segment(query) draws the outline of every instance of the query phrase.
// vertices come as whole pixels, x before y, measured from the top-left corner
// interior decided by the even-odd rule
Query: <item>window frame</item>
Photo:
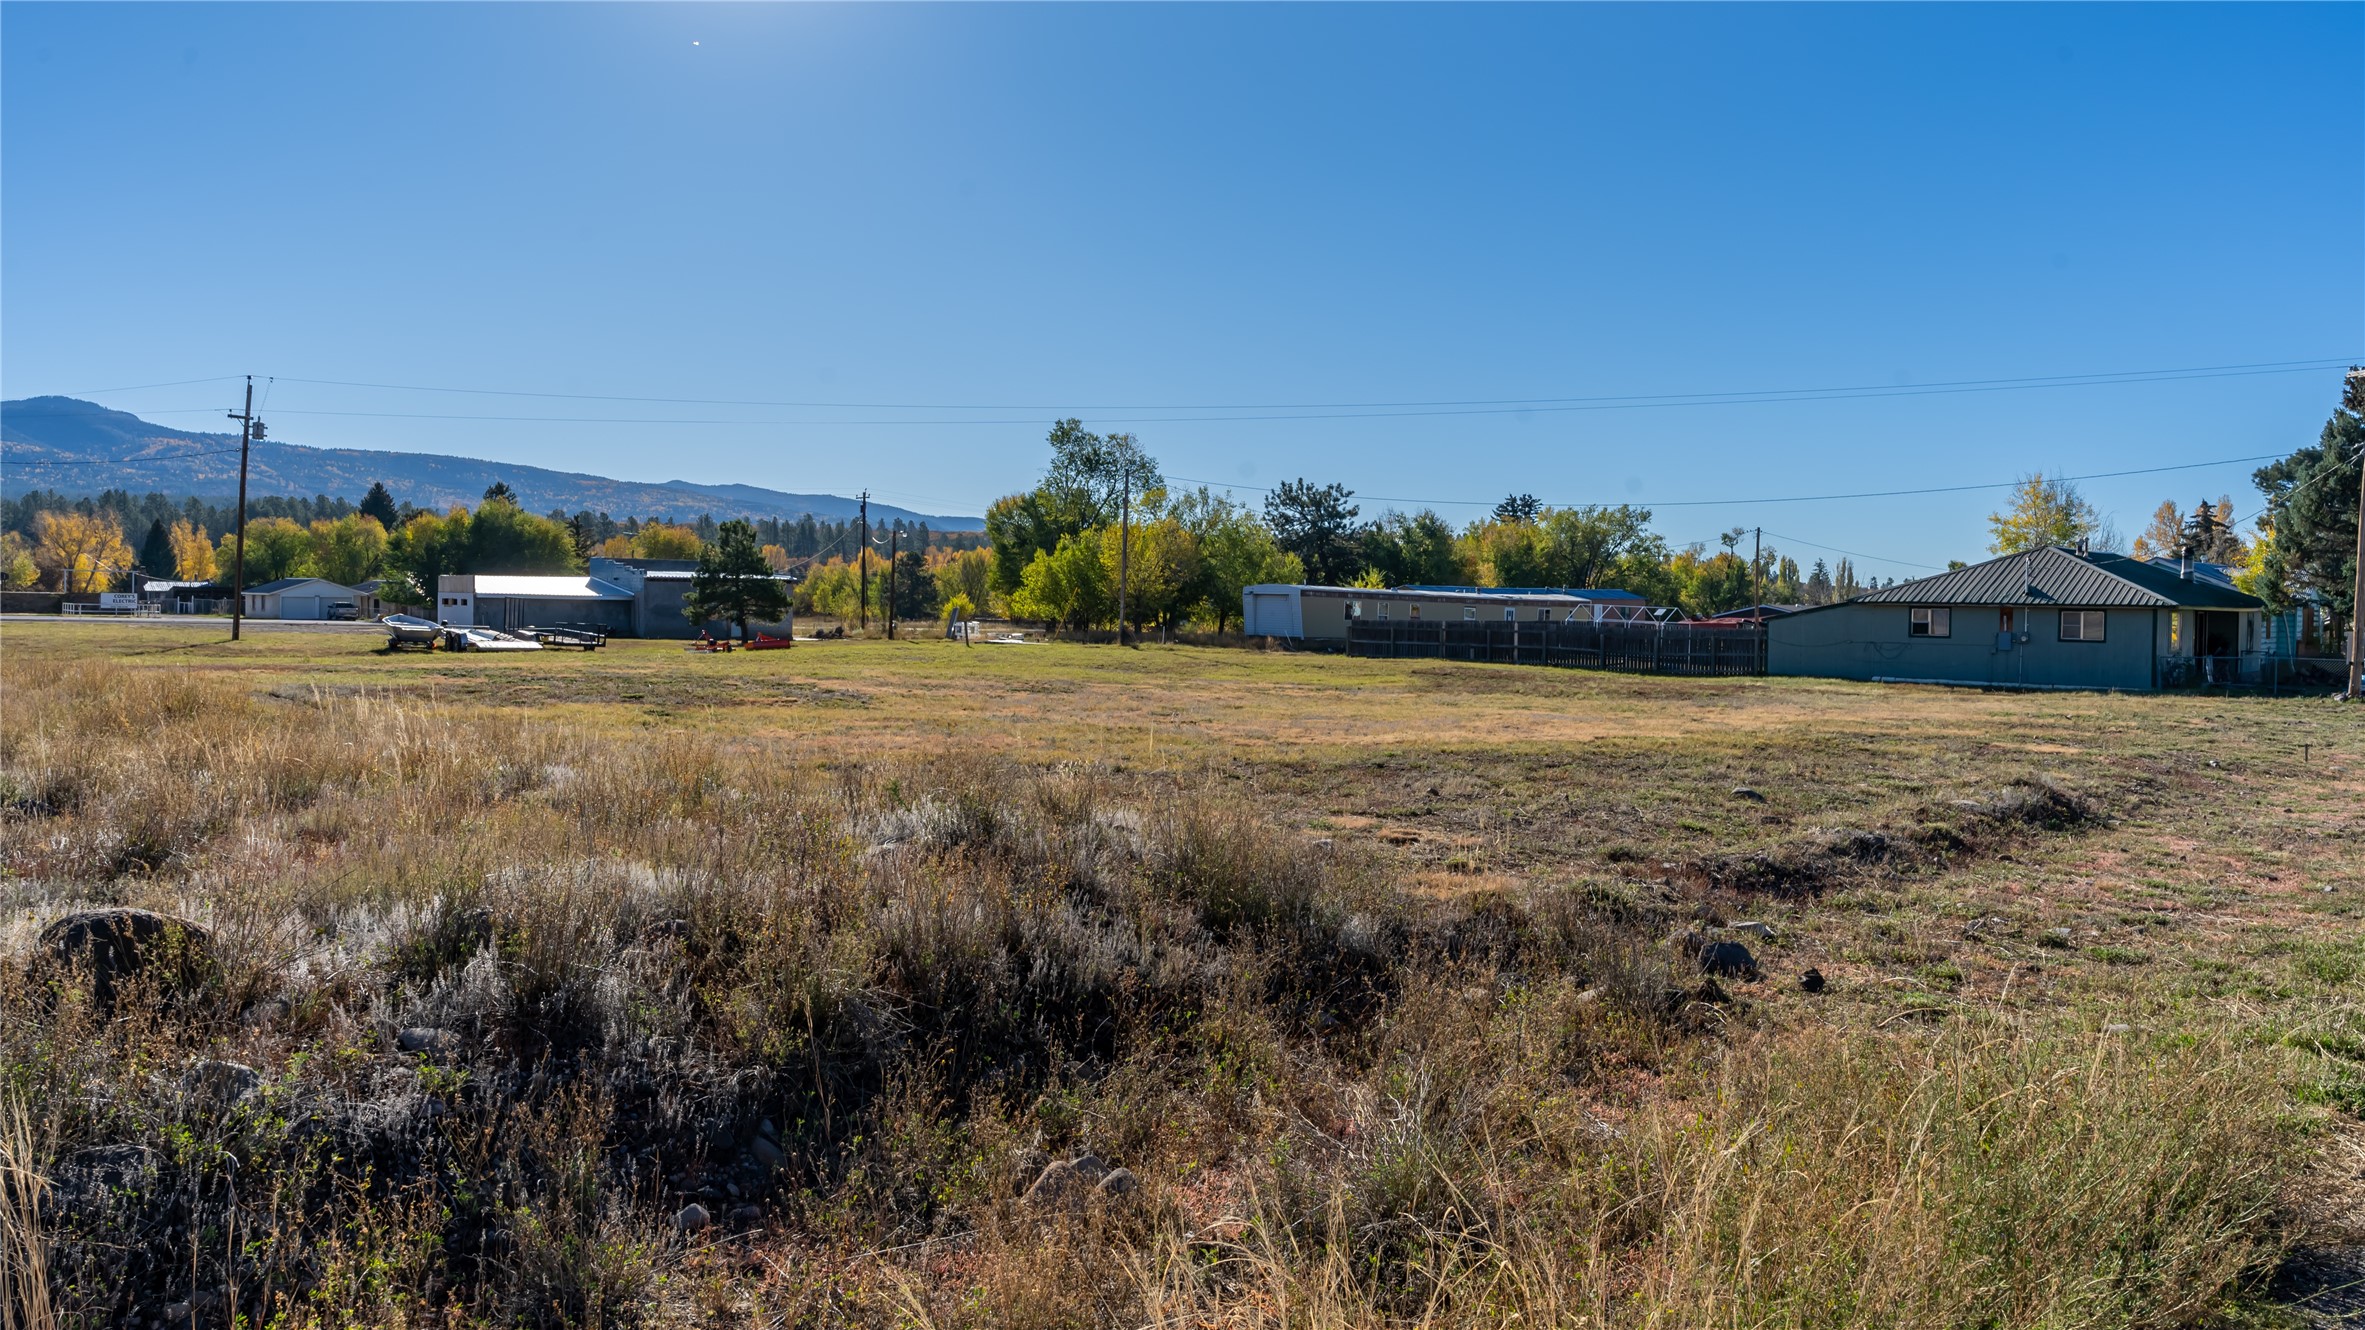
[[[2057,620],[2057,640],[2063,642],[2098,643],[2107,642],[2107,612],[2099,609],[2066,609],[2059,612]],[[2090,615],[2097,629],[2095,635],[2089,636],[2084,632]],[[2080,630],[2079,634],[2074,636],[2067,631],[2074,617]]]
[[[1951,639],[1951,606],[1913,606],[1909,608],[1908,627],[1908,636],[1912,638]]]
[[[1465,622],[1475,622],[1477,619],[1477,612],[1476,607],[1470,606],[1464,606]]]

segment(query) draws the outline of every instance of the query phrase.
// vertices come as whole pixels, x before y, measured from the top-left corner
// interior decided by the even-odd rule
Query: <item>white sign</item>
[[[136,610],[140,604],[137,593],[121,592],[100,592],[99,597],[99,607],[106,610]]]

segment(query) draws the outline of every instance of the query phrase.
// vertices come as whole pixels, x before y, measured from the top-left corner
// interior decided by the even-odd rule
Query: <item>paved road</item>
[[[230,626],[229,618],[214,616],[120,616],[11,613],[0,615],[0,624],[29,623],[147,627],[211,632],[226,636]],[[385,628],[373,622],[345,621],[286,621],[249,618],[244,621],[243,632],[287,632],[384,634]]]

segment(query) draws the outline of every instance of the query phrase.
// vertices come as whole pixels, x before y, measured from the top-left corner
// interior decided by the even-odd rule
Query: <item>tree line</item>
[[[719,543],[725,525],[707,514],[681,523],[588,511],[526,514],[506,484],[495,482],[474,511],[460,504],[442,512],[396,501],[383,483],[374,484],[359,503],[333,497],[254,496],[248,502],[245,579],[250,586],[287,577],[314,576],[350,586],[374,579],[390,579],[380,596],[394,603],[426,604],[441,573],[560,573],[580,571],[591,556],[695,561]],[[235,552],[236,505],[204,498],[111,490],[84,497],[40,489],[0,501],[0,586],[84,592],[133,586],[139,580],[228,581]],[[822,520],[809,514],[796,518],[744,522],[769,568],[787,572],[855,543],[859,524]],[[917,523],[898,526],[901,543],[926,554],[982,546],[983,532],[939,532]]]

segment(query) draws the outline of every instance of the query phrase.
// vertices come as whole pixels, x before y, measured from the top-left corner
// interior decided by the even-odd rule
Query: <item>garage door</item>
[[[291,620],[317,620],[324,617],[324,598],[316,596],[282,596],[281,601],[281,618]]]

